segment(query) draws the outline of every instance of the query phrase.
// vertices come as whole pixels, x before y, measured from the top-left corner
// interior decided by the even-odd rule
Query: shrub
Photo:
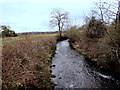
[[[79,36],[79,29],[75,26],[71,27],[68,31],[67,29],[67,32],[65,32],[65,36],[69,38],[71,42],[75,42],[76,40]]]
[[[89,22],[87,29],[87,34],[89,38],[98,38],[103,37],[105,32],[104,32],[106,28],[105,27],[102,21],[100,20],[95,19],[95,17],[92,17],[90,21]]]
[[[2,37],[14,37],[18,35],[14,32],[16,31],[10,30],[10,27],[9,26],[5,26],[3,25],[1,26],[0,27],[2,31],[2,33],[1,31]]]
[[[14,32],[16,31],[10,30],[5,30],[3,31],[2,32],[2,37],[14,37],[18,35]]]
[[[118,26],[115,22],[111,22],[113,23],[108,27],[109,31],[110,34],[112,38],[119,47],[120,47],[120,23]],[[112,41],[111,42],[113,47],[116,47]]]

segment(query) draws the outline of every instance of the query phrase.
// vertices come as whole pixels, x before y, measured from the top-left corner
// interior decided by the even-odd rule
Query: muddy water
[[[120,82],[117,80],[116,80],[111,76],[101,73],[94,67],[93,67],[87,63],[83,56],[78,53],[70,48],[70,46],[68,40],[64,40],[66,41],[62,41],[57,44],[56,54],[55,55],[53,59],[52,66],[53,66],[52,69],[52,74],[56,75],[56,77],[51,79],[58,85],[54,88],[107,88],[120,87]]]

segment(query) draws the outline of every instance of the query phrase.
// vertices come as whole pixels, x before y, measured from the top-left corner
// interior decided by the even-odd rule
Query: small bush
[[[104,36],[105,30],[106,29],[102,21],[100,20],[95,19],[95,17],[92,17],[90,21],[89,22],[87,29],[87,34],[89,38],[99,38]]]
[[[14,37],[18,35],[14,32],[16,31],[10,30],[5,30],[3,31],[2,32],[2,37]]]
[[[79,32],[80,34],[79,29],[78,30],[76,26],[74,26],[72,27],[66,32],[65,31],[65,36],[69,38],[70,40],[70,42],[75,42],[78,37],[79,37]]]
[[[16,31],[10,30],[10,27],[9,26],[5,26],[3,25],[1,26],[0,27],[2,31],[2,33],[1,31],[2,37],[14,37],[18,35],[14,32]]]

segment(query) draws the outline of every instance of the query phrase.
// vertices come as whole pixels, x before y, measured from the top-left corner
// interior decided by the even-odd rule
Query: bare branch
[[[50,22],[50,26],[53,27],[58,27],[59,29],[60,37],[61,35],[61,33],[66,24],[67,22],[68,24],[67,20],[68,22],[68,12],[63,11],[60,9],[53,9],[53,11],[51,13]]]

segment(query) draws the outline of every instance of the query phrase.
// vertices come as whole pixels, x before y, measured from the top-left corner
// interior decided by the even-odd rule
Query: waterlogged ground
[[[62,41],[57,44],[56,54],[55,55],[53,59],[52,66],[53,66],[52,69],[53,72],[51,73],[57,76],[56,77],[51,79],[58,85],[54,88],[111,88],[120,87],[120,82],[117,80],[116,80],[112,77],[108,75],[103,74],[99,72],[98,72],[96,68],[90,66],[86,61],[83,56],[78,53],[70,48],[70,46],[68,42],[68,40],[64,40],[66,41]]]

